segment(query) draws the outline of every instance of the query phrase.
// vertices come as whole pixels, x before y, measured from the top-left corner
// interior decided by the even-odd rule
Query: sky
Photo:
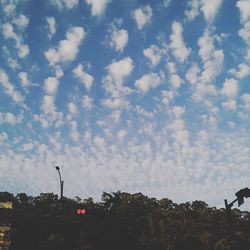
[[[161,0],[23,0],[0,0],[0,190],[16,193],[25,192],[31,195],[47,192],[59,193],[59,181],[55,166],[60,166],[64,183],[64,195],[70,197],[93,198],[97,201],[101,199],[102,192],[120,191],[134,193],[139,192],[158,199],[166,197],[177,203],[202,199],[211,206],[223,206],[225,198],[233,201],[235,192],[250,185],[250,0],[191,0],[187,1]],[[250,208],[250,201],[246,202],[242,208]]]

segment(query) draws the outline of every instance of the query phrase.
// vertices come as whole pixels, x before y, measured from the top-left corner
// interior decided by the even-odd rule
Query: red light
[[[84,209],[77,209],[76,213],[78,214],[76,215],[82,215],[86,214],[87,211]]]

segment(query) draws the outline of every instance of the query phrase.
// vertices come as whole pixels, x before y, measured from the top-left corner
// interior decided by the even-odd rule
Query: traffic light
[[[244,202],[244,198],[246,198],[250,197],[250,189],[246,188],[240,190],[236,193],[234,194],[237,196],[238,202],[238,206],[241,206]]]
[[[82,208],[78,208],[76,211],[76,214],[79,215],[85,215],[87,212],[87,210]]]

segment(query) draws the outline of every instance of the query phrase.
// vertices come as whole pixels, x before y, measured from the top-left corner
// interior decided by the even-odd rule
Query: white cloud
[[[243,23],[247,21],[248,19],[249,21],[250,15],[250,1],[248,0],[238,0],[236,3],[236,8],[237,6],[240,12],[241,18],[241,22]]]
[[[5,123],[9,123],[7,124],[13,125],[17,124],[22,123],[23,117],[23,115],[21,115],[15,116],[14,114],[7,112],[9,113],[0,113],[0,124]]]
[[[50,95],[45,95],[43,98],[42,102],[41,109],[43,113],[40,115],[33,115],[34,120],[40,122],[43,127],[46,128],[52,126],[56,128],[61,127],[64,123],[63,119],[63,115],[61,112],[57,112],[56,106],[55,103],[55,97]]]
[[[54,65],[61,62],[67,62],[75,60],[79,51],[79,47],[81,43],[85,36],[85,32],[83,28],[81,27],[73,27],[69,29],[69,30],[66,34],[66,39],[60,41],[57,47],[48,49],[44,54],[50,65]]]
[[[50,126],[59,127],[63,125],[63,114],[60,112],[58,112],[56,107],[55,100],[55,96],[57,92],[59,84],[58,78],[54,77],[48,77],[44,82],[44,89],[46,93],[43,98],[42,102],[41,109],[43,113],[40,115],[35,115],[33,116],[36,121],[40,122],[43,127],[46,128]]]
[[[48,50],[44,52],[46,58],[49,62],[50,65],[55,65],[55,64],[60,62],[60,56],[58,51],[56,50],[58,49],[48,49]],[[63,50],[62,48],[61,50]]]
[[[4,25],[3,23],[2,29],[3,35],[5,39],[13,39],[15,42],[15,46],[18,51],[18,55],[21,59],[22,58],[26,57],[29,53],[29,49],[28,45],[24,44],[22,40],[21,36],[17,35],[14,31],[13,25],[9,23],[5,23]]]
[[[200,46],[199,53],[199,54],[203,62],[205,62],[210,59],[211,56],[213,51],[215,50],[214,43],[214,39],[213,37],[209,35],[208,31],[206,30],[203,35],[203,36],[199,38],[198,43],[199,48]]]
[[[198,132],[197,135],[200,141],[201,140],[203,142],[207,142],[207,141],[209,137],[208,133],[206,131],[202,130]]]
[[[76,104],[72,102],[69,102],[67,106],[68,106],[68,113],[67,117],[68,121],[72,121],[73,117],[77,115],[78,114],[78,110]]]
[[[176,74],[172,74],[171,76],[170,74],[170,80],[169,78],[170,83],[174,89],[178,89],[181,85],[182,81],[180,77],[178,77],[180,76]]]
[[[168,69],[169,74],[172,74],[176,73],[176,67],[175,63],[171,62],[168,62],[166,66],[167,66],[167,71]]]
[[[42,111],[46,114],[52,114],[56,111],[55,102],[54,96],[46,95],[45,95],[43,99],[42,108],[41,106]]]
[[[121,116],[122,112],[119,110],[117,110],[113,112],[112,113],[110,116],[110,117],[114,123],[116,123],[120,122],[121,118]]]
[[[34,147],[33,143],[26,143],[22,145],[22,151],[29,151],[33,149]]]
[[[222,4],[223,0],[209,0],[211,1],[203,0],[193,0],[189,2],[188,10],[185,11],[185,15],[186,15],[189,21],[193,21],[197,15],[198,16],[200,13],[202,10],[205,20],[210,23],[213,21],[217,14]]]
[[[57,91],[59,84],[59,82],[57,78],[53,77],[48,77],[44,82],[44,88],[47,94],[50,95],[55,95]]]
[[[224,54],[222,50],[216,50],[214,46],[214,42],[215,36],[210,36],[206,29],[203,35],[198,41],[198,44],[200,48],[199,50],[199,54],[202,60],[203,64],[203,70],[201,74],[200,80],[207,83],[214,84],[213,82],[221,71],[222,69],[223,64],[224,60]]]
[[[48,35],[49,39],[53,38],[52,37],[56,32],[56,22],[54,17],[47,17],[46,19],[48,26],[48,32],[49,30]]]
[[[0,146],[1,144],[2,143],[3,143],[7,141],[8,139],[8,134],[4,132],[0,133]]]
[[[237,96],[238,92],[238,81],[234,79],[226,79],[223,84],[223,87],[221,91],[221,94],[229,98],[235,98]]]
[[[78,2],[80,1],[77,0],[63,0],[64,4],[65,4],[66,8],[71,9],[78,6]]]
[[[79,65],[75,68],[73,70],[74,77],[78,78],[80,80],[87,90],[88,90],[92,87],[94,79],[92,76],[84,71],[83,66],[82,64],[77,64]]]
[[[10,57],[8,57],[7,60],[9,66],[12,70],[16,70],[22,67],[20,65],[17,61],[17,60]]]
[[[212,83],[213,81],[218,75],[221,71],[223,65],[224,59],[224,54],[222,50],[217,50],[213,51],[209,60],[205,62],[204,66],[204,69],[201,74],[201,81],[204,82],[208,83]]]
[[[193,21],[197,15],[198,16],[200,14],[201,0],[191,0],[193,1],[189,1],[188,4],[189,10],[187,10],[185,11],[185,15],[186,15],[189,21]]]
[[[249,61],[250,61],[250,48],[249,50],[250,42],[250,1],[248,0],[240,0],[236,2],[236,7],[238,7],[240,14],[241,19],[240,20],[243,26],[239,31],[238,33],[241,38],[243,39],[247,46],[245,54],[245,59]]]
[[[49,123],[49,122],[45,117],[44,115],[40,115],[34,114],[33,117],[34,121],[36,121],[40,123],[41,123],[42,127],[44,128],[48,128],[50,124]]]
[[[129,87],[124,86],[124,80],[130,75],[134,68],[133,61],[130,57],[125,57],[127,58],[122,59],[119,61],[114,61],[106,67],[106,69],[108,73],[102,80],[103,86],[107,94],[111,96],[111,97],[104,100],[102,102],[103,105],[109,108],[115,109],[120,108],[126,107],[128,105],[128,101],[126,99],[126,95],[129,95],[132,91]]]
[[[172,62],[168,62],[167,64],[167,68],[169,73],[168,80],[169,78],[169,82],[171,85],[172,89],[176,90],[180,87],[182,82],[183,82],[179,75],[176,72],[176,67],[174,63]]]
[[[22,58],[26,57],[29,53],[29,49],[28,45],[24,44],[19,44],[17,47],[18,51],[18,55],[21,59]]]
[[[7,39],[11,38],[15,40],[18,40],[17,34],[14,31],[13,25],[9,23],[5,23],[4,25],[3,23],[2,29],[3,35],[5,39]]]
[[[20,79],[22,88],[26,91],[24,92],[28,92],[27,88],[31,86],[33,86],[37,87],[38,85],[39,84],[32,83],[27,72],[22,72],[24,71],[18,73],[18,78]]]
[[[1,2],[3,9],[4,13],[8,16],[10,16],[14,14],[16,9],[17,1],[13,1],[9,0],[9,1],[2,0]]]
[[[209,1],[203,0],[201,9],[203,13],[206,20],[206,21],[211,22],[213,21],[218,12],[221,5],[223,1],[224,0],[211,0]]]
[[[162,102],[163,104],[167,105],[171,104],[170,103],[174,98],[174,93],[173,91],[169,91],[163,90],[162,92],[161,90]]]
[[[123,98],[111,98],[103,100],[102,104],[107,107],[111,109],[120,109],[128,106],[128,101],[127,101]]]
[[[127,57],[119,61],[114,61],[109,65],[106,68],[108,72],[108,73],[112,78],[115,81],[121,83],[132,71],[134,67],[133,62],[133,60],[129,57]]]
[[[152,8],[148,5],[147,5],[139,8],[134,11],[133,12],[132,14],[134,19],[135,19],[138,29],[141,30],[144,26],[150,22],[153,14],[152,13]]]
[[[130,57],[125,57],[127,58],[122,59],[119,61],[114,61],[106,67],[107,73],[107,74],[102,80],[103,86],[105,90],[108,95],[108,97],[102,101],[102,104],[107,107],[113,109],[123,108],[128,106],[128,101],[126,100],[126,96],[130,94],[132,91],[130,88],[125,86],[124,83],[125,79],[130,75],[134,68],[133,61]]]
[[[51,4],[55,6],[60,10],[62,10],[64,8],[69,10],[74,8],[78,6],[79,0],[50,0]]]
[[[68,104],[68,110],[71,115],[78,113],[77,112],[77,107],[74,103],[70,102]]]
[[[82,100],[82,105],[85,109],[90,110],[93,108],[93,98],[92,98],[88,96],[84,96]]]
[[[209,53],[206,54],[203,58],[205,61],[203,65],[203,69],[201,73],[198,77],[196,82],[193,82],[194,90],[193,94],[192,95],[193,100],[201,102],[207,107],[211,110],[213,109],[211,102],[207,100],[208,95],[209,96],[216,96],[218,92],[216,88],[215,81],[216,83],[216,78],[220,73],[223,67],[224,58],[224,54],[222,50],[215,50],[215,49]],[[196,73],[198,74],[198,68]]]
[[[95,145],[96,146],[100,149],[105,148],[107,146],[106,142],[104,138],[98,135],[94,137],[93,140],[93,141]]]
[[[83,137],[78,131],[77,123],[71,122],[70,127],[81,136],[77,138],[77,134],[71,134],[72,140],[74,136],[78,145],[70,145],[66,143],[60,143],[60,139],[53,135],[56,139],[50,138],[48,145],[37,142],[31,142],[35,146],[31,155],[8,149],[8,154],[1,150],[0,155],[1,172],[0,179],[0,186],[10,191],[14,180],[20,190],[34,194],[42,192],[57,192],[57,182],[53,181],[54,175],[54,170],[51,166],[58,164],[63,172],[64,180],[68,184],[65,196],[72,197],[80,194],[84,197],[92,197],[100,201],[103,190],[109,192],[119,190],[127,192],[140,192],[151,197],[166,197],[166,192],[169,199],[173,199],[176,203],[192,200],[202,199],[210,204],[210,206],[221,204],[221,193],[228,194],[232,192],[232,185],[237,190],[243,185],[247,185],[249,172],[248,166],[249,158],[249,143],[245,133],[215,133],[211,133],[204,129],[199,130],[193,138],[186,128],[185,123],[182,119],[176,119],[168,126],[164,125],[168,132],[164,134],[148,122],[145,132],[151,133],[151,139],[158,134],[158,138],[153,145],[149,140],[143,142],[133,139],[127,141],[128,133],[124,136],[126,129],[119,129],[115,131],[112,138],[116,139],[116,143],[109,144],[109,139],[103,135],[93,135],[92,131],[85,131]],[[125,140],[117,142],[118,134]],[[86,176],[86,182],[81,182],[82,176]],[[60,150],[55,147],[59,143]],[[228,171],[232,172],[232,175],[227,175]],[[127,146],[119,148],[120,144]],[[31,144],[30,140],[24,144]],[[204,199],[204,192],[208,195]],[[145,187],[145,180],[148,180]]]
[[[57,65],[53,68],[55,69],[55,74],[57,79],[61,78],[64,74],[63,70],[62,69],[59,65]]]
[[[77,130],[78,125],[77,125],[76,121],[72,121],[70,122],[71,128],[71,137],[74,142],[77,142],[79,140],[80,136],[79,132]]]
[[[236,110],[237,108],[236,101],[234,100],[229,100],[227,101],[222,103],[222,105],[225,109],[226,110]]]
[[[56,152],[58,152],[62,149],[61,136],[61,132],[56,132],[56,133],[49,135],[49,141],[51,145]],[[44,152],[44,148],[42,148],[42,151],[40,148],[39,153],[40,151]],[[41,146],[39,145],[35,146],[37,147]]]
[[[91,12],[92,16],[99,16],[103,14],[109,2],[110,4],[111,0],[85,0],[87,4],[91,5]]]
[[[163,0],[163,6],[166,8],[169,6],[172,0]]]
[[[162,54],[162,50],[160,49],[155,45],[152,45],[148,48],[143,50],[143,53],[146,58],[150,60],[152,66],[155,66],[160,62]]]
[[[28,88],[30,84],[30,82],[28,78],[28,73],[26,72],[20,72],[19,71],[18,76],[21,82],[22,87],[24,88]]]
[[[195,63],[194,62],[185,75],[186,80],[190,82],[193,85],[197,83],[199,78],[200,70],[199,66]]]
[[[19,18],[14,19],[13,23],[22,31],[27,28],[27,27],[29,23],[29,18],[28,18],[22,14],[18,17]]]
[[[247,65],[243,63],[242,63],[238,65],[238,72],[237,70],[233,68],[228,71],[228,72],[234,76],[239,79],[242,79],[247,76],[250,75],[250,67]]]
[[[174,113],[175,118],[179,119],[185,112],[185,107],[175,106],[174,105],[172,112],[173,110],[173,115]]]
[[[140,79],[136,80],[135,85],[135,86],[138,90],[139,91],[145,94],[146,93],[151,89],[155,89],[156,88],[161,84],[162,80],[159,74],[155,73],[151,73],[149,74],[143,75]]]
[[[250,109],[250,94],[245,93],[245,95],[244,93],[241,97],[242,102],[243,100],[244,106],[244,110],[245,108],[248,112]]]
[[[115,49],[116,51],[123,52],[123,51],[126,46],[128,42],[128,31],[124,29],[120,29],[114,28],[111,35],[111,41],[110,43],[111,47]]]
[[[243,24],[243,29],[242,27],[239,31],[239,36],[245,41],[247,45],[250,45],[250,21],[247,21],[247,22]]]
[[[107,36],[108,42],[108,46],[109,46],[119,52],[123,52],[125,48],[127,45],[129,38],[128,31],[124,29],[121,28],[121,27],[123,20],[121,19],[114,19],[114,21],[110,24],[109,33],[111,33]]]
[[[136,112],[137,114],[147,118],[149,118],[149,119],[154,117],[154,113],[153,112],[149,112],[142,107],[138,105],[136,107]]]
[[[182,63],[186,60],[189,55],[191,51],[191,49],[186,47],[182,37],[183,29],[182,25],[181,24],[177,22],[173,22],[172,27],[172,33],[170,36],[171,43],[169,45],[172,50],[173,55],[177,58],[176,59]]]
[[[20,91],[15,90],[14,86],[10,83],[8,75],[6,74],[4,70],[0,69],[0,86],[1,84],[3,88],[5,93],[10,96],[13,100],[15,102],[19,104],[23,104],[24,100],[24,97],[18,92]]]
[[[123,142],[126,135],[127,134],[125,130],[122,129],[118,131],[117,136],[119,141],[122,142]]]
[[[228,123],[229,128],[234,129],[235,127],[235,123],[230,121]]]

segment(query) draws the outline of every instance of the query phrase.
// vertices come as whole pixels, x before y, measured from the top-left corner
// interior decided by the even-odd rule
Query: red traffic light
[[[76,215],[83,215],[87,213],[88,212],[84,209],[77,209],[76,213],[78,214]]]

